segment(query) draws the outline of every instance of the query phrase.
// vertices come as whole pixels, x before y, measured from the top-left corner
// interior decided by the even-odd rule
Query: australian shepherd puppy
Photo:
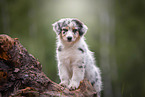
[[[95,61],[93,55],[93,53],[89,50],[87,45],[84,39],[84,36],[88,29],[86,25],[79,20],[78,19],[70,18],[66,18],[58,21],[53,24],[53,30],[56,32],[57,36],[57,49],[56,49],[58,65],[59,75],[61,82],[60,84],[67,87],[71,90],[77,89],[79,87],[80,83],[84,78],[88,79],[95,89],[99,97],[102,86],[101,78],[100,74],[100,70],[97,66],[96,68]]]

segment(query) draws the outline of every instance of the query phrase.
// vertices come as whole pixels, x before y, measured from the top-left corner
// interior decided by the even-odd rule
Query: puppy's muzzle
[[[72,41],[72,37],[68,36],[70,37],[67,37],[68,42],[71,42]]]

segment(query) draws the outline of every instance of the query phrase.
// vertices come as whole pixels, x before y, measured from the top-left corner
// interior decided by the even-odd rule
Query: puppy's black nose
[[[72,39],[72,37],[67,37],[68,41],[70,42]]]

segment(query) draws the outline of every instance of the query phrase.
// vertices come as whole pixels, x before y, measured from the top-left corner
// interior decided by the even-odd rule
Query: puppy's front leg
[[[83,64],[81,65],[75,65],[72,67],[73,71],[72,79],[71,80],[69,86],[68,86],[70,90],[73,90],[78,88],[80,84],[80,80],[81,82],[84,78],[85,70],[85,65]]]
[[[60,85],[64,86],[68,86],[69,80],[69,73],[65,64],[59,64],[58,66],[59,72],[59,76],[61,81]]]

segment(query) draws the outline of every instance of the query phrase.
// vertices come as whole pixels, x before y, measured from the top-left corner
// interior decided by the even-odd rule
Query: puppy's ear
[[[81,33],[80,34],[84,35],[86,33],[88,29],[88,27],[87,26],[83,24],[82,26]]]
[[[84,23],[77,19],[73,19],[72,21],[73,21],[78,25],[79,29],[78,28],[79,32],[80,37],[81,36],[85,34],[87,32],[88,28]]]
[[[52,23],[53,29],[56,33],[58,36],[61,32],[61,26],[59,22],[55,22],[53,25]]]

